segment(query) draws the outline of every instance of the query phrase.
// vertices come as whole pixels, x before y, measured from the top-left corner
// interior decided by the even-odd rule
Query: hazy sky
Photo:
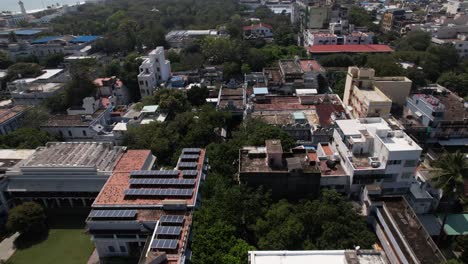
[[[42,9],[42,8],[47,6],[50,5],[58,3],[61,4],[75,4],[73,3],[84,1],[82,0],[29,0],[22,0],[25,6],[26,10]],[[0,11],[5,10],[7,10],[17,12],[21,11],[18,4],[19,0],[0,0]]]

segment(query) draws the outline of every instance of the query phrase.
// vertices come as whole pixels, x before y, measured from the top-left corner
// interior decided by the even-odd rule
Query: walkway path
[[[98,254],[96,249],[95,248],[87,263],[88,264],[99,264],[100,262]]]
[[[15,245],[14,247],[14,242],[19,235],[18,231],[17,233],[16,233],[9,237],[4,239],[1,243],[0,241],[0,261],[5,261],[9,259],[14,253],[16,250]]]

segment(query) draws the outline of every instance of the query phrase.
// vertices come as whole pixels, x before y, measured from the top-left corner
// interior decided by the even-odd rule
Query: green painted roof
[[[468,214],[452,214],[447,216],[446,225],[445,223],[444,229],[446,234],[450,236],[461,235],[467,235],[468,233]]]

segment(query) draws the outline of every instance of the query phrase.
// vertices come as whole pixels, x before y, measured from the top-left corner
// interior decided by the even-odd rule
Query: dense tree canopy
[[[12,232],[29,233],[42,233],[46,228],[46,216],[44,211],[42,207],[38,204],[34,202],[27,202],[15,207],[8,212],[8,218],[6,226],[8,230]]]
[[[31,78],[39,76],[42,72],[42,69],[40,65],[35,63],[25,63],[19,62],[21,63],[16,63],[8,67],[7,75],[7,79],[11,81],[12,80],[20,78]]]
[[[37,129],[31,128],[24,127],[26,128],[20,128],[16,130],[5,135],[0,135],[0,147],[3,148],[33,149],[46,144],[47,142],[56,140],[55,138],[46,132]]]

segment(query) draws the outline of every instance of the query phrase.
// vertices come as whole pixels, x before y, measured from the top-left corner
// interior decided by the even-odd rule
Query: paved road
[[[1,243],[0,241],[0,261],[5,261],[9,259],[14,253],[16,249],[14,245],[14,242],[19,235],[18,231],[17,233],[16,233],[9,237],[4,239]]]

